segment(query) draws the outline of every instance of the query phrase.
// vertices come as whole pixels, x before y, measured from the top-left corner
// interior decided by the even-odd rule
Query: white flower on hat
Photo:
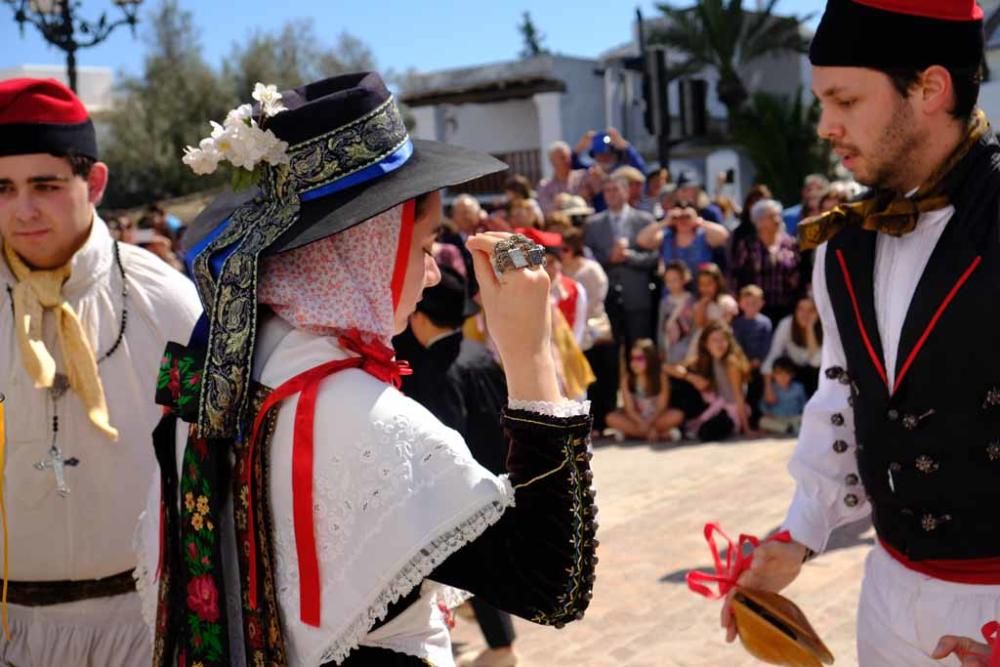
[[[281,102],[282,96],[277,90],[275,85],[267,85],[257,82],[251,97],[260,103],[265,117],[272,117],[288,109]]]
[[[185,148],[183,160],[196,174],[203,175],[214,173],[221,161],[227,161],[239,170],[233,174],[234,186],[256,183],[262,175],[264,162],[273,166],[289,163],[288,144],[277,137],[272,131],[263,128],[266,119],[287,110],[281,103],[281,96],[276,86],[257,83],[252,96],[261,104],[262,114],[260,124],[254,119],[252,105],[244,104],[228,112],[223,123],[209,121],[212,128],[211,136],[202,140],[197,148],[189,146]]]
[[[239,124],[246,124],[249,120],[252,124],[252,106],[249,104],[243,104],[228,113],[224,123],[227,126]]]
[[[215,172],[219,162],[223,157],[217,148],[213,139],[207,138],[201,141],[198,148],[186,147],[183,162],[191,167],[195,174],[202,175],[207,175]]]

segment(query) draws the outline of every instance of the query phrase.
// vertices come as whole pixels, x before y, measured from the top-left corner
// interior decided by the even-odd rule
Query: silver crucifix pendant
[[[35,470],[44,471],[50,468],[53,472],[55,477],[57,491],[60,496],[64,498],[71,494],[71,489],[67,486],[65,476],[65,466],[74,467],[79,465],[80,461],[77,457],[65,458],[61,450],[56,445],[52,445],[48,453],[49,458],[34,464]]]

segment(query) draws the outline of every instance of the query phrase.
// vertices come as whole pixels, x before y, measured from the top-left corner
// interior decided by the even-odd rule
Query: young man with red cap
[[[12,79],[0,82],[0,300],[0,389],[6,396],[7,424],[3,498],[8,522],[4,530],[4,577],[9,575],[4,639],[0,639],[0,663],[22,665],[140,665],[151,661],[151,642],[141,616],[133,575],[137,560],[131,543],[155,467],[151,435],[161,410],[147,397],[158,371],[162,349],[168,339],[186,338],[201,309],[195,291],[185,277],[145,250],[115,242],[95,211],[108,181],[108,167],[99,161],[94,127],[82,103],[68,88],[52,80]]]
[[[799,226],[803,247],[817,247],[813,284],[824,331],[822,382],[804,414],[800,439],[789,468],[798,485],[785,524],[793,542],[761,546],[741,585],[777,591],[794,581],[805,559],[824,550],[832,529],[871,514],[877,538],[866,564],[858,617],[858,661],[864,667],[936,665],[943,657],[957,665],[956,641],[941,636],[979,637],[984,623],[1000,616],[1000,358],[989,352],[1000,328],[1000,146],[976,103],[983,69],[983,13],[973,0],[829,0],[812,45],[813,89],[823,108],[818,130],[870,194],[865,200],[843,206]],[[722,617],[732,639],[736,632],[727,606]],[[981,658],[960,652],[968,665]]]

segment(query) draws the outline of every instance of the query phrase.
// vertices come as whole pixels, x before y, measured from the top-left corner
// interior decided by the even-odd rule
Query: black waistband
[[[130,593],[136,591],[133,569],[96,580],[65,580],[30,582],[8,581],[7,602],[11,604],[33,607],[69,603],[92,599],[108,597]]]

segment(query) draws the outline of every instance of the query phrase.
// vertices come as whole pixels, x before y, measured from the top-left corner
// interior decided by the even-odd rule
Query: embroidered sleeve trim
[[[597,523],[595,519],[597,513],[590,469],[590,461],[593,455],[589,450],[589,428],[586,435],[570,435],[563,444],[564,465],[568,470],[568,490],[571,500],[569,519],[571,534],[572,555],[565,571],[566,577],[563,592],[558,596],[556,609],[549,611],[540,611],[529,620],[536,623],[562,628],[566,623],[582,619],[591,599],[597,560],[595,553],[597,544],[596,535]]]
[[[565,401],[557,403],[540,401],[526,401],[510,398],[508,404],[509,409],[534,413],[540,415],[559,418],[565,418],[590,414],[590,401]]]

